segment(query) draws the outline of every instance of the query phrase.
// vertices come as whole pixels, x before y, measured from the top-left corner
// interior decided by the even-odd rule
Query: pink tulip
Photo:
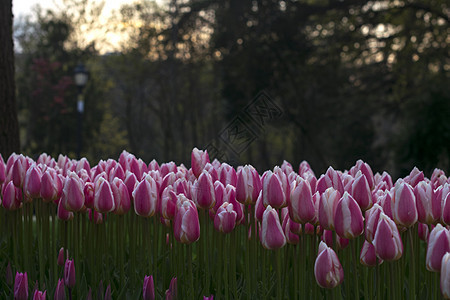
[[[60,266],[64,266],[65,262],[64,251],[64,247],[61,247],[58,254],[57,263]]]
[[[171,281],[169,287],[169,289],[165,291],[166,300],[176,300],[177,298],[177,277],[173,277]]]
[[[416,167],[414,167],[410,174],[406,177],[405,178],[404,180],[414,188],[418,183],[424,180],[424,175],[422,171],[421,171]]]
[[[203,296],[203,300],[214,300],[214,295],[210,295],[209,297],[205,296]]]
[[[237,172],[236,191],[236,198],[240,203],[245,204],[255,204],[261,189],[261,183],[258,172],[250,165],[246,165]]]
[[[84,185],[79,177],[73,172],[69,172],[65,179],[62,196],[61,200],[63,203],[66,210],[73,212],[77,212],[83,209],[85,200],[84,195]]]
[[[294,222],[289,218],[289,214],[286,214],[283,218],[283,222],[282,226],[283,232],[286,238],[287,243],[295,245],[299,243],[300,239],[298,234],[297,234],[291,230],[291,227],[294,227],[296,230],[301,231],[301,225]],[[295,225],[290,225],[292,224],[297,224]]]
[[[365,175],[363,175],[361,171],[358,171],[354,180],[351,187],[351,194],[355,200],[356,200],[362,211],[365,211],[371,207],[373,203],[371,190],[368,182]]]
[[[330,230],[334,230],[334,218],[338,202],[341,196],[340,192],[336,190],[332,187],[330,187],[321,195],[319,203],[318,216],[319,222],[321,226],[325,229]]]
[[[441,292],[445,299],[450,299],[450,254],[448,251],[442,258],[441,265],[440,284]]]
[[[444,171],[441,170],[436,168],[433,172],[431,177],[430,182],[434,190],[435,189],[439,186],[442,186],[447,181],[447,177],[445,175]]]
[[[365,235],[368,242],[372,243],[375,235],[379,220],[380,214],[384,212],[383,211],[382,207],[377,204],[375,204],[370,210],[366,211],[366,216]]]
[[[429,229],[429,225],[427,224],[422,223],[418,223],[418,234],[419,238],[425,242],[428,242],[429,234],[430,234]]]
[[[287,206],[287,202],[285,193],[281,182],[278,176],[270,171],[267,171],[264,175],[262,181],[262,195],[263,203],[265,207],[270,206],[278,209]]]
[[[264,212],[262,220],[261,233],[261,242],[264,248],[271,250],[282,248],[286,243],[286,238],[284,234],[282,229],[277,211],[269,205]]]
[[[109,172],[108,176],[111,182],[114,178],[118,178],[122,180],[122,182],[125,178],[125,172],[121,165],[119,164],[117,164],[112,170],[111,168],[110,174]]]
[[[394,190],[394,202],[393,213],[394,219],[396,223],[405,227],[410,227],[416,223],[418,218],[418,214],[416,206],[416,202],[414,194],[411,186],[405,182],[400,181],[396,183]]]
[[[222,163],[222,164],[219,171],[219,179],[225,186],[229,184],[233,186],[236,186],[237,177],[236,170],[231,166],[226,163]]]
[[[215,203],[215,199],[214,186],[211,175],[205,171],[204,171],[199,175],[198,179],[194,185],[193,195],[193,199],[196,204],[199,208],[206,209],[213,207]]]
[[[46,291],[43,292],[36,290],[35,291],[33,295],[33,300],[46,300]]]
[[[363,218],[360,207],[350,194],[344,191],[344,194],[338,203],[336,209],[334,217],[334,226],[337,234],[340,236],[348,239],[352,239],[362,234],[364,230],[364,223]]]
[[[378,198],[377,203],[382,207],[383,211],[389,218],[394,219],[393,212],[393,205],[392,194],[390,191],[386,191],[382,196]],[[393,193],[393,189],[392,187],[392,191]]]
[[[450,234],[449,230],[444,227],[440,224],[437,224],[435,228],[431,232],[428,240],[426,260],[426,266],[428,270],[434,272],[438,272],[441,270],[441,266],[442,258],[446,252],[450,252]]]
[[[111,184],[111,189],[113,194],[114,202],[114,213],[120,215],[126,214],[130,209],[131,207],[131,202],[127,187],[124,183],[120,178],[116,177],[117,178],[114,178]]]
[[[375,182],[373,173],[371,168],[369,164],[362,161],[363,160],[359,160],[356,162],[355,169],[357,171],[361,171],[362,173],[366,178],[370,188],[372,189],[375,185]]]
[[[3,200],[2,203],[3,207],[7,210],[15,210],[21,207],[22,205],[22,194],[19,188],[18,188],[14,185],[12,181],[10,181],[5,185],[3,186],[2,191],[2,196]]]
[[[372,243],[374,246],[378,257],[384,260],[389,261],[398,260],[402,256],[403,250],[403,246],[401,238],[396,225],[393,220],[389,218],[385,213],[380,213],[379,219],[373,242]]]
[[[151,176],[147,175],[140,183],[138,183],[132,194],[134,203],[134,208],[137,215],[144,217],[149,217],[153,216],[156,210],[157,203],[158,199],[158,192],[157,185],[155,181]]]
[[[126,170],[124,183],[127,187],[130,198],[131,200],[132,198],[132,194],[138,182],[138,181],[134,173],[127,171]]]
[[[313,221],[315,216],[315,204],[313,200],[311,189],[309,183],[305,180],[299,176],[298,182],[293,187],[293,189],[290,195],[289,208],[289,214],[291,219],[295,222],[304,224]]]
[[[74,287],[76,282],[75,272],[75,268],[74,261],[72,260],[67,259],[65,263],[64,274],[64,285],[70,289]]]
[[[57,215],[60,220],[68,221],[74,218],[74,215],[72,211],[69,211],[65,209],[65,206],[62,199],[58,202],[57,211]]]
[[[154,300],[155,298],[155,294],[153,277],[151,274],[150,276],[146,276],[144,277],[143,290],[143,299],[146,300]]]
[[[169,220],[173,220],[175,216],[176,207],[177,199],[177,194],[173,191],[173,187],[169,185],[163,192],[161,196],[161,214],[164,218]]]
[[[104,213],[112,212],[115,208],[115,202],[113,193],[110,184],[107,180],[102,177],[100,177],[95,183],[94,207],[97,212]]]
[[[111,290],[111,286],[109,283],[105,292],[104,300],[112,300]]]
[[[257,199],[257,201],[255,205],[255,219],[260,222],[262,221],[262,219],[265,209],[263,202],[262,195],[262,191],[260,191],[260,193]]]
[[[160,169],[158,162],[154,159],[149,163],[148,168],[149,171],[153,170],[155,171],[159,171],[159,167]]]
[[[227,185],[224,192],[223,198],[223,202],[227,202],[233,205],[233,209],[237,214],[236,221],[236,225],[237,225],[241,224],[244,220],[244,205],[236,201],[236,194],[235,187],[231,185]]]
[[[416,203],[418,215],[418,221],[423,223],[430,224],[435,224],[439,220],[440,216],[440,208],[441,202],[438,198],[434,196],[434,192],[431,184],[424,181],[420,181],[415,187],[414,190],[414,194],[416,199]]]
[[[332,187],[336,190],[342,195],[344,191],[341,175],[331,167],[329,167],[327,171],[317,182],[317,190],[320,194],[324,193],[326,189]]]
[[[0,187],[5,182],[6,178],[6,167],[5,163],[1,154],[0,155]]]
[[[161,174],[161,177],[163,177],[167,175],[168,173],[173,172],[177,172],[177,166],[172,160],[171,162],[165,163],[163,163],[160,167],[159,173]],[[201,173],[202,169],[200,172]]]
[[[206,150],[202,151],[196,148],[195,147],[192,151],[191,156],[191,167],[195,176],[198,178],[202,172],[206,164],[210,162],[209,157],[209,156]]]
[[[64,283],[63,279],[58,279],[58,283],[55,291],[54,298],[56,300],[64,300],[66,299],[65,292]]]
[[[450,225],[450,193],[448,193],[448,194],[444,196],[444,193],[442,199],[443,199],[442,204],[441,220],[444,224],[449,225]]]
[[[29,198],[40,198],[41,182],[42,173],[40,168],[34,164],[27,170],[24,181],[24,191],[25,195]]]
[[[316,259],[314,267],[314,274],[318,285],[324,288],[333,288],[339,285],[343,282],[344,278],[344,274],[343,269],[335,252],[332,248],[328,247],[324,242],[321,242],[319,246],[320,251]]]
[[[22,188],[24,183],[25,178],[28,167],[28,161],[21,153],[15,160],[13,165],[12,168],[11,174],[11,178],[13,182],[16,187]]]
[[[62,187],[63,189],[62,181],[54,169],[49,168],[48,167],[41,177],[41,185],[40,194],[44,201],[45,202],[49,202],[54,201],[60,198],[62,193]]]
[[[375,248],[371,243],[366,240],[365,240],[360,253],[360,263],[368,267],[376,266],[377,264],[377,258]]]
[[[15,280],[14,285],[14,299],[17,300],[27,300],[28,298],[28,280],[27,273],[22,273],[16,272]]]
[[[214,219],[214,226],[217,231],[224,233],[230,233],[234,228],[236,224],[237,213],[233,209],[233,204],[227,203],[229,202],[224,202],[218,209]]]
[[[200,227],[198,214],[197,209],[193,201],[189,200],[182,194],[178,195],[177,208],[175,216],[174,225],[174,235],[177,241],[185,244],[189,244],[194,242],[198,240],[200,236]]]

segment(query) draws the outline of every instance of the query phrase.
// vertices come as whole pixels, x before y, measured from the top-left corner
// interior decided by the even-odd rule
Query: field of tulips
[[[56,160],[43,153],[36,161],[22,155],[12,154],[5,162],[0,154],[1,207],[0,212],[0,299],[295,299],[450,299],[450,181],[442,170],[436,169],[429,179],[415,167],[407,177],[393,181],[388,173],[374,174],[368,164],[360,160],[347,171],[338,171],[330,167],[325,174],[316,175],[305,161],[296,170],[288,161],[260,174],[250,165],[234,167],[216,160],[210,162],[207,152],[194,148],[191,157],[191,169],[171,162],[158,164],[155,160],[147,164],[125,150],[117,160],[100,161],[94,167],[84,158],[77,161],[61,155]]]

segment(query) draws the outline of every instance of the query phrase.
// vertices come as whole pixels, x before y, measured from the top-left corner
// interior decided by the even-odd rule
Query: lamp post
[[[79,63],[76,67],[74,71],[74,77],[75,83],[78,89],[77,108],[78,129],[77,136],[77,159],[81,159],[82,139],[82,124],[84,109],[84,96],[83,91],[87,83],[88,79],[88,73],[83,64]]]

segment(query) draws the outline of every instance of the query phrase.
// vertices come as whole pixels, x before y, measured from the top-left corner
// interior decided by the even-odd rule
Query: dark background
[[[287,160],[297,169],[301,160],[307,160],[318,176],[330,165],[340,170],[349,169],[359,158],[369,163],[374,172],[388,171],[395,177],[407,175],[415,165],[429,176],[436,166],[450,173],[450,106],[448,1],[440,0],[359,1],[354,0],[256,1],[229,0],[213,1],[191,0],[166,2],[165,6],[149,1],[134,2],[114,12],[106,31],[123,33],[124,39],[113,52],[102,53],[102,46],[109,41],[106,35],[89,40],[82,32],[102,26],[98,18],[102,6],[83,0],[65,0],[64,6],[50,10],[36,9],[32,16],[15,20],[16,101],[20,126],[21,152],[34,158],[44,151],[56,158],[61,153],[75,158],[77,145],[76,90],[73,81],[73,71],[78,62],[83,62],[91,75],[84,91],[86,100],[83,129],[83,155],[94,165],[101,159],[116,158],[124,148],[147,162],[155,158],[159,163],[171,161],[189,166],[192,147],[209,148],[211,154],[234,165],[251,163],[261,172]],[[262,105],[258,97],[262,91],[267,98]],[[255,124],[255,107],[262,114]]]

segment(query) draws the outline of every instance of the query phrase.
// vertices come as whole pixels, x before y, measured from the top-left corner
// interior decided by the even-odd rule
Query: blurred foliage
[[[92,72],[87,87],[83,154],[93,161],[116,156],[124,148],[147,161],[155,158],[160,162],[172,160],[189,165],[190,150],[195,146],[201,148],[213,142],[233,164],[251,163],[261,170],[281,164],[284,158],[296,166],[306,159],[319,175],[330,165],[339,169],[348,169],[360,158],[370,163],[375,171],[387,170],[395,176],[405,175],[416,165],[429,175],[435,166],[450,172],[450,120],[448,34],[449,6],[444,0],[354,1],[222,0],[170,0],[161,5],[152,1],[142,0],[124,5],[112,15],[108,30],[102,27],[101,10],[103,3],[96,5],[86,0],[64,0],[61,10],[43,12],[37,9],[35,21],[23,20],[16,27],[18,97],[25,154],[36,155],[43,151],[53,155],[73,152],[76,146],[75,89],[70,80],[74,66],[83,60]],[[229,123],[241,114],[254,97],[263,90],[283,109],[283,116],[255,129],[252,122],[245,118],[246,126],[254,130],[256,138],[242,153],[234,154],[219,137]],[[122,34],[114,53],[98,53],[110,33]],[[87,32],[103,28],[97,40],[88,38]]]

